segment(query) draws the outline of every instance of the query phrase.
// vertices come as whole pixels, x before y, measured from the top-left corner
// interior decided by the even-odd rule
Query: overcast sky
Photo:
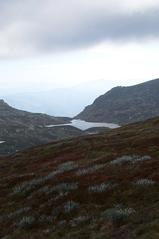
[[[129,85],[159,77],[158,57],[159,53],[159,0],[64,0],[0,0],[0,95],[8,93],[45,90],[60,87],[66,87],[88,81],[100,80],[102,79],[114,85]]]

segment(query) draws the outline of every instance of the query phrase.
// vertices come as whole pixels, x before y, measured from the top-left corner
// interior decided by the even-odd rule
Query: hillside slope
[[[0,121],[1,125],[2,123],[7,125],[8,124],[12,124],[17,125],[19,124],[27,126],[44,126],[50,124],[60,124],[69,122],[70,119],[68,118],[56,117],[50,116],[46,114],[38,113],[32,113],[25,111],[16,109],[8,105],[4,100],[0,100]]]
[[[159,136],[159,117],[145,122],[137,123],[113,130],[106,134],[86,136],[54,143],[17,153],[11,157],[0,158],[0,166],[2,170],[0,172],[0,224],[1,228],[0,233],[0,238],[15,239],[33,239],[37,238],[42,239],[75,239],[91,238],[98,239],[155,239],[159,238]]]
[[[154,80],[150,81],[144,83],[133,86],[127,87],[116,87],[96,99],[93,104],[88,106],[78,115],[75,117],[77,118],[88,121],[103,122],[107,122],[116,123],[121,125],[148,119],[159,115],[159,79]]]
[[[4,142],[0,144],[0,155],[13,153],[22,149],[28,148],[34,146],[47,143],[52,141],[70,137],[74,137],[83,133],[81,131],[73,127],[69,126],[64,127],[46,128],[45,125],[55,124],[68,123],[70,120],[70,118],[65,118],[55,117],[44,114],[32,113],[24,111],[18,110],[10,106],[2,100],[0,100],[0,142]]]

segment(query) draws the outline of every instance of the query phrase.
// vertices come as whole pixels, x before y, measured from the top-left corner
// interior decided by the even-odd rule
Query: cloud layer
[[[105,41],[129,41],[150,38],[157,38],[159,35],[159,3],[154,0],[137,1],[115,0],[110,1],[106,0],[80,0],[76,1],[72,0],[18,0],[0,0],[0,55],[1,57],[38,54],[72,49],[90,46]]]

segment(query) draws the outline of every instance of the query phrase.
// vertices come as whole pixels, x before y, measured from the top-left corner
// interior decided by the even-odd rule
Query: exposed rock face
[[[159,115],[159,79],[154,80],[150,81],[144,83],[133,86],[127,87],[116,87],[96,99],[93,104],[88,106],[78,115],[75,117],[87,121],[115,123],[122,125],[125,124],[139,121],[154,117]]]

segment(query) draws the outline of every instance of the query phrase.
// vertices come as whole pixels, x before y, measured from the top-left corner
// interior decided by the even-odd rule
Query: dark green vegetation
[[[45,127],[46,125],[68,123],[71,120],[68,118],[56,117],[50,116],[45,114],[31,113],[24,111],[18,110],[9,106],[9,105],[2,100],[0,100],[0,141],[4,141],[6,142],[0,145],[0,155],[4,154],[8,154],[27,148],[38,145],[47,143],[56,140],[77,136],[82,134],[82,131],[70,126],[63,127],[47,128]]]
[[[97,98],[92,105],[86,107],[83,112],[80,113],[76,118],[88,121],[100,122],[115,123],[122,125],[148,119],[159,115],[159,79],[154,80],[137,85],[128,87],[116,87],[111,90],[105,94]]]
[[[4,239],[36,239],[56,239],[60,238],[67,239],[82,238],[99,239],[159,239],[159,129],[159,117],[145,122],[138,123],[122,127],[118,129],[112,130],[106,134],[102,133],[98,135],[84,136],[73,139],[56,142],[43,146],[39,146],[33,149],[27,150],[8,157],[1,157],[0,162],[0,231],[0,237]]]

